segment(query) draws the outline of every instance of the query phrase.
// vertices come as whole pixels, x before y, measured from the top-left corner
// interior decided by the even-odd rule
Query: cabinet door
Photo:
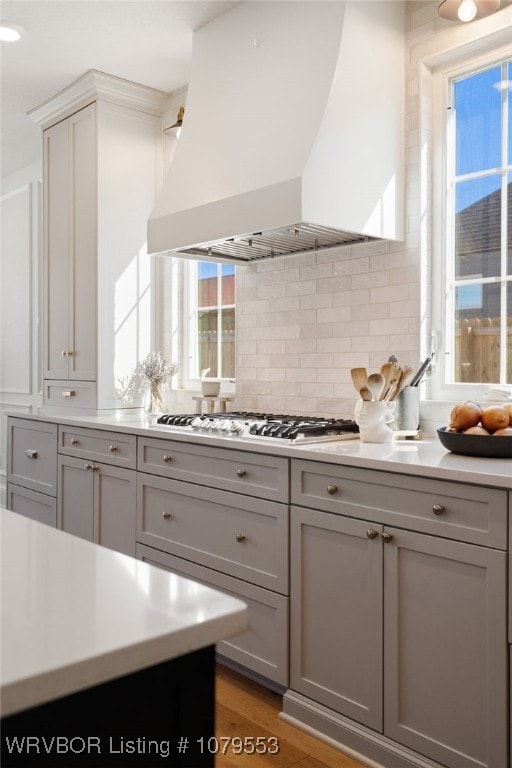
[[[384,546],[384,646],[385,734],[405,745],[451,768],[502,767],[507,765],[507,654],[506,615],[506,553],[459,542],[453,542],[397,529],[386,529],[393,539]]]
[[[90,468],[90,463],[81,459],[59,456],[59,481],[57,527],[67,532],[90,541],[94,541],[94,527],[93,523],[94,509],[94,473]]]
[[[93,470],[94,480],[94,542],[135,557],[136,517],[136,471],[103,464],[94,464],[97,469]]]
[[[73,380],[94,380],[96,376],[96,248],[97,236],[96,213],[97,203],[96,180],[96,140],[95,105],[91,104],[68,119],[69,141],[69,170],[71,205],[70,279],[69,290],[69,339],[70,349],[68,377]]]
[[[291,688],[335,710],[377,730],[382,730],[382,552],[381,527],[361,521],[308,509],[291,507],[291,628]]]
[[[69,350],[69,290],[70,274],[69,259],[70,237],[69,166],[69,137],[67,121],[63,121],[44,131],[44,290],[44,378],[61,379],[68,379],[68,357],[62,354]]]

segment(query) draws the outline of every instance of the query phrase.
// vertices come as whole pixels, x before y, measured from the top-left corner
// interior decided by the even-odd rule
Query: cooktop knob
[[[233,434],[238,434],[242,432],[243,430],[243,423],[237,420],[234,420],[231,422],[230,431]]]

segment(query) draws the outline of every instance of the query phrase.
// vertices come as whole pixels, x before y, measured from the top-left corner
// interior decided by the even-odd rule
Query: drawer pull
[[[237,469],[237,476],[241,478],[245,477],[247,473],[245,469]]]
[[[170,455],[164,455],[163,457],[163,461],[166,463],[168,463],[172,461],[172,456]]]
[[[391,534],[387,532],[383,532],[382,534],[382,538],[385,543],[389,543],[393,538],[392,534]]]
[[[162,514],[162,517],[167,520],[172,518],[172,513],[168,511],[164,511]]]
[[[372,540],[376,538],[378,535],[378,534],[377,530],[373,529],[368,529],[366,533],[367,537]]]
[[[116,445],[110,445],[109,448],[110,452],[114,453],[115,452],[119,449],[118,448]]]
[[[438,516],[442,515],[446,511],[444,506],[439,504],[434,504],[432,510],[434,514],[434,515]]]
[[[246,540],[246,535],[241,533],[237,533],[235,537],[236,541],[240,543]]]
[[[37,459],[38,455],[38,454],[37,450],[32,449],[28,449],[24,451],[25,456],[32,459]]]
[[[73,356],[73,352],[72,351],[64,350],[61,353],[62,357],[71,357]]]
[[[333,495],[337,493],[338,489],[339,488],[335,485],[331,484],[327,486],[327,492],[329,495]]]
[[[66,390],[68,391],[64,391],[61,393],[63,398],[69,398],[77,396],[75,390]]]
[[[71,441],[70,440],[72,446],[80,445],[79,444],[79,440],[76,438],[72,438]]]

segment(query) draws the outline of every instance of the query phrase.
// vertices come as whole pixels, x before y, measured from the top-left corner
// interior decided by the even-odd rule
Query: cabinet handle
[[[389,543],[393,538],[393,535],[387,532],[383,532],[382,534],[382,538],[385,543]]]
[[[99,466],[94,464],[91,467],[92,470],[95,471],[99,471]]]
[[[337,493],[338,489],[337,485],[331,484],[327,486],[327,492],[329,495],[333,495]]]
[[[72,438],[70,442],[71,442],[71,445],[76,446],[74,445],[79,445],[79,440],[76,438]]]
[[[109,448],[110,452],[115,453],[118,449],[116,445],[110,445]]]
[[[434,515],[438,516],[442,515],[446,511],[444,506],[440,504],[434,504],[432,510],[434,514]]]
[[[62,357],[69,357],[73,356],[73,352],[68,350],[63,350],[61,353]]]
[[[162,517],[167,520],[172,518],[172,513],[168,511],[166,511],[162,513]]]
[[[241,478],[245,477],[247,473],[245,469],[237,469],[237,476]]]
[[[374,529],[368,529],[366,533],[366,534],[368,538],[373,540],[374,539],[378,536],[378,531]]]
[[[163,457],[163,461],[166,463],[168,463],[172,461],[172,456],[170,455],[164,455]]]
[[[37,459],[38,455],[38,454],[37,450],[32,449],[28,449],[24,451],[25,456],[32,459]]]
[[[86,463],[85,465],[85,469],[87,470],[91,470],[93,469],[93,465],[89,463]]]
[[[236,541],[240,543],[246,540],[246,535],[241,533],[237,533],[235,537]]]
[[[65,398],[75,397],[76,395],[76,394],[75,390],[69,390],[67,391],[63,391],[62,393],[62,397]]]

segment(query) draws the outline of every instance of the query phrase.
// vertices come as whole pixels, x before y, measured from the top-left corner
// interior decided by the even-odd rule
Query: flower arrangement
[[[150,413],[163,412],[165,409],[161,386],[169,381],[180,369],[180,364],[176,362],[171,362],[164,358],[160,352],[150,352],[137,365],[134,372],[134,377],[149,389],[149,403],[147,409]]]

